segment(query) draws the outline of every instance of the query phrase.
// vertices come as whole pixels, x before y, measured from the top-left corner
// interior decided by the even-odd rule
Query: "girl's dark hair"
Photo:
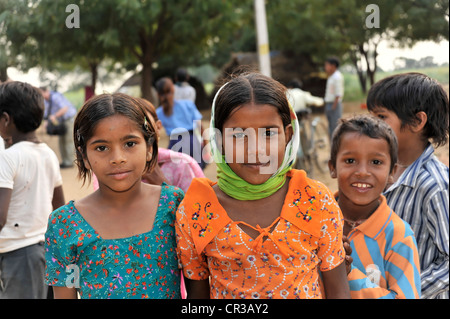
[[[367,97],[367,106],[369,111],[373,111],[378,107],[383,107],[390,111],[394,112],[400,120],[402,128],[408,125],[415,126],[417,113],[423,111],[427,116],[427,121],[424,127],[423,132],[424,137],[431,140],[438,146],[447,144],[449,133],[449,101],[448,96],[441,85],[435,80],[421,73],[404,73],[387,77],[379,81],[372,86]]]
[[[332,136],[330,160],[333,166],[336,167],[337,154],[340,148],[341,138],[345,133],[357,133],[375,139],[384,139],[388,144],[391,161],[390,166],[390,171],[391,173],[398,159],[398,143],[397,138],[391,127],[386,123],[380,119],[368,114],[364,114],[362,115],[356,115],[347,119],[341,118],[337,127],[334,131]]]
[[[16,81],[7,82],[0,85],[0,116],[4,112],[8,114],[12,119],[18,131],[25,133],[35,131],[42,123],[44,112],[44,99],[39,89],[36,88],[27,83]]]
[[[286,87],[277,81],[269,77],[258,73],[253,72],[251,73],[244,73],[234,77],[225,85],[219,93],[216,99],[214,120],[216,128],[222,132],[223,126],[225,122],[234,111],[243,106],[250,103],[257,104],[266,104],[271,105],[277,108],[278,112],[281,117],[284,127],[288,126],[291,122],[291,112],[286,95]]]
[[[92,136],[97,123],[101,120],[114,115],[122,115],[134,122],[141,131],[148,146],[152,146],[152,159],[146,163],[146,170],[152,170],[157,162],[158,143],[157,143],[154,120],[146,116],[146,109],[144,104],[140,100],[125,94],[118,93],[112,94],[103,94],[93,97],[86,102],[78,113],[74,123],[74,141],[76,152],[76,158],[75,162],[78,167],[78,172],[79,178],[85,182],[86,178],[91,179],[91,172],[85,167],[83,159],[86,154],[86,143]]]

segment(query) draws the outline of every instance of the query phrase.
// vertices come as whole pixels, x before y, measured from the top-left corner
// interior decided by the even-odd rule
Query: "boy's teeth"
[[[353,185],[359,188],[370,188],[371,186],[371,185],[363,183],[357,183],[353,184]]]

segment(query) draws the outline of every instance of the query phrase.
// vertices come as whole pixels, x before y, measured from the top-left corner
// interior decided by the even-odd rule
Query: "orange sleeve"
[[[192,280],[203,280],[209,278],[209,271],[206,259],[204,253],[199,254],[195,246],[195,243],[192,237],[191,225],[190,224],[188,218],[190,211],[189,207],[185,206],[187,202],[183,201],[178,208],[176,215],[176,221],[175,225],[177,244],[177,251],[179,268],[182,270],[185,277]]]
[[[343,215],[333,195],[326,186],[319,182],[317,185],[319,190],[322,195],[321,203],[318,208],[319,208],[322,214],[321,227],[321,234],[319,240],[319,245],[318,256],[321,261],[320,270],[323,271],[328,271],[333,269],[342,263],[345,257],[345,253],[342,240],[343,232]]]

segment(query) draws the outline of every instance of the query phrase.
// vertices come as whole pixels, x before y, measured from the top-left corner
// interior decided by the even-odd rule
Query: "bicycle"
[[[307,108],[296,113],[298,118],[300,129],[300,146],[297,154],[297,158],[294,167],[297,169],[301,169],[305,170],[310,178],[314,178],[315,168],[318,168],[321,173],[323,174],[328,172],[328,161],[330,153],[330,144],[327,127],[320,117],[321,116],[314,116],[311,120],[311,109]]]

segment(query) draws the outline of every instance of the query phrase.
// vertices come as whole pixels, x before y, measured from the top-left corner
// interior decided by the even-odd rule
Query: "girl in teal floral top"
[[[100,186],[97,191],[76,202],[72,201],[56,210],[50,215],[46,237],[46,284],[53,286],[55,298],[77,298],[77,292],[81,298],[180,298],[180,274],[177,268],[176,247],[174,228],[175,212],[184,195],[183,191],[176,187],[165,184],[161,186],[141,183],[142,172],[153,169],[157,159],[157,144],[154,121],[146,116],[145,108],[138,100],[123,94],[102,94],[87,101],[78,114],[74,126],[74,137],[77,154],[76,162],[81,180],[90,179],[92,171],[97,177]]]

